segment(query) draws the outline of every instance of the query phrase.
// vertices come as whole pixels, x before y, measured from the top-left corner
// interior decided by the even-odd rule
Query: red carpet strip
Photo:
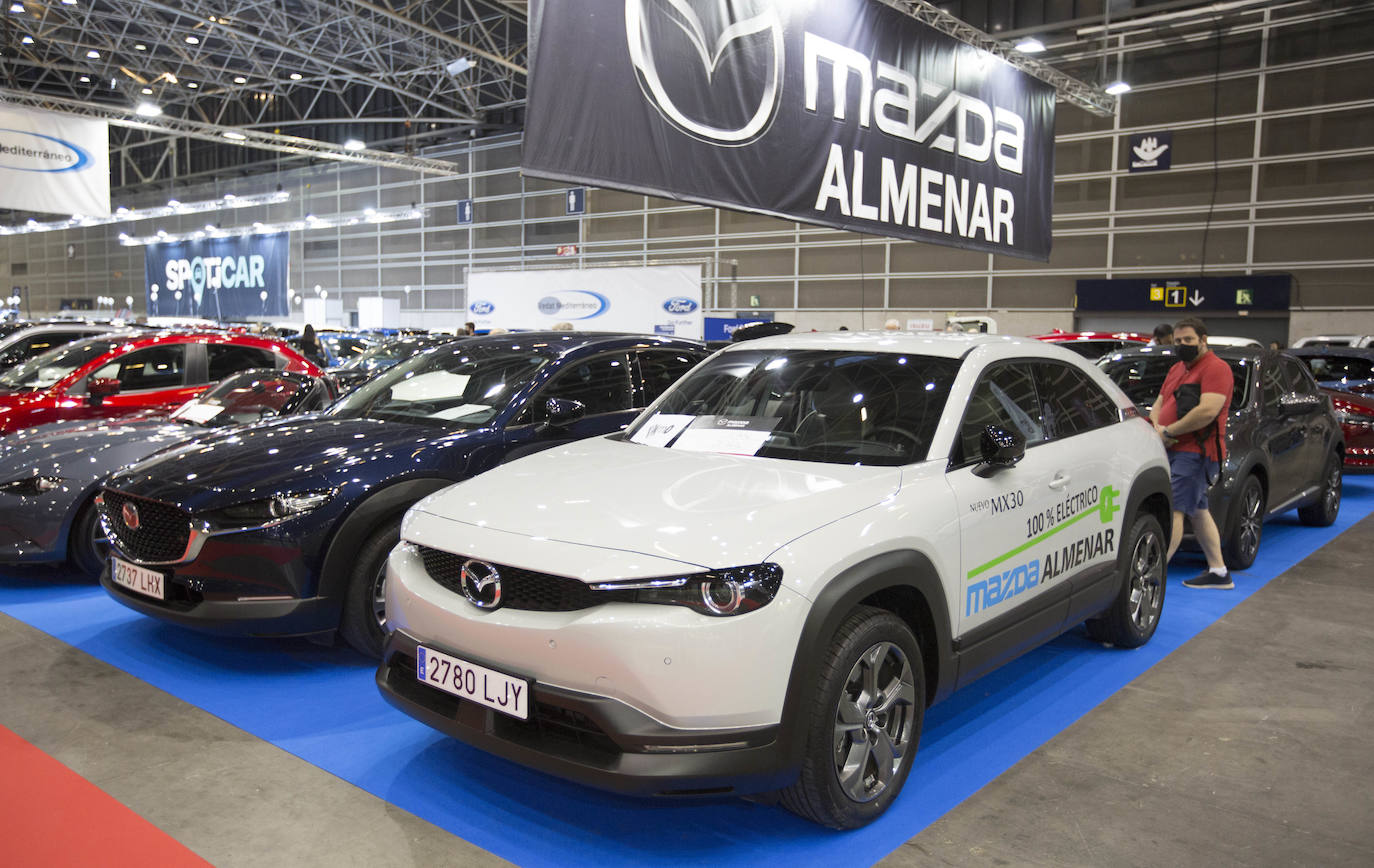
[[[160,829],[70,769],[0,725],[0,864],[10,868],[85,868],[89,866],[143,868],[206,868],[209,864]]]

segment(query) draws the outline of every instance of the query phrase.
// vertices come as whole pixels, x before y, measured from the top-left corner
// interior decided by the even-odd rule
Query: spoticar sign
[[[288,316],[288,233],[149,244],[145,249],[145,271],[148,309],[151,314],[197,316],[225,320],[257,319]]]
[[[532,13],[534,39],[523,166],[527,174],[629,190],[859,231],[1044,260],[1050,255],[1053,160],[1054,89],[980,49],[965,45],[876,0],[830,0],[818,4],[777,0],[544,0]],[[597,45],[597,63],[587,63],[587,45]]]

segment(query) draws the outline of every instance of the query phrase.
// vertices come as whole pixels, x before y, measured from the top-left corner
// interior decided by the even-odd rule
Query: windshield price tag
[[[183,419],[196,424],[205,424],[219,415],[225,409],[221,406],[192,401],[179,408],[170,416],[174,419]]]
[[[673,448],[687,450],[742,455],[756,455],[780,420],[776,418],[720,416],[702,416],[696,418],[688,428],[676,441]]]
[[[639,428],[631,438],[632,442],[658,447],[665,447],[682,431],[694,422],[697,417],[690,415],[677,415],[657,413]]]

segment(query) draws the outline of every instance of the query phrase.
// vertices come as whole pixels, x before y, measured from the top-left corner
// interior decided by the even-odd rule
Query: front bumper
[[[223,635],[280,637],[318,634],[336,629],[341,615],[342,600],[314,595],[315,573],[300,543],[273,532],[247,531],[206,538],[193,560],[171,565],[146,565],[164,575],[165,600],[159,600],[136,593],[112,582],[108,564],[102,574],[101,585],[118,601],[140,613],[177,624]]]
[[[779,789],[796,779],[799,769],[778,740],[778,726],[720,730],[686,730],[668,727],[617,700],[532,682],[529,719],[523,721],[426,685],[416,677],[418,638],[399,630],[390,637],[375,679],[385,701],[426,725],[492,754],[577,783],[624,794],[681,797],[755,793]]]

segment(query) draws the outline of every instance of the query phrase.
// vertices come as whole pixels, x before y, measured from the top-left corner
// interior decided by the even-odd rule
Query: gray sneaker
[[[1185,580],[1182,584],[1186,587],[1198,589],[1213,589],[1220,590],[1233,589],[1234,585],[1229,569],[1224,576],[1219,576],[1208,570],[1193,578]]]

